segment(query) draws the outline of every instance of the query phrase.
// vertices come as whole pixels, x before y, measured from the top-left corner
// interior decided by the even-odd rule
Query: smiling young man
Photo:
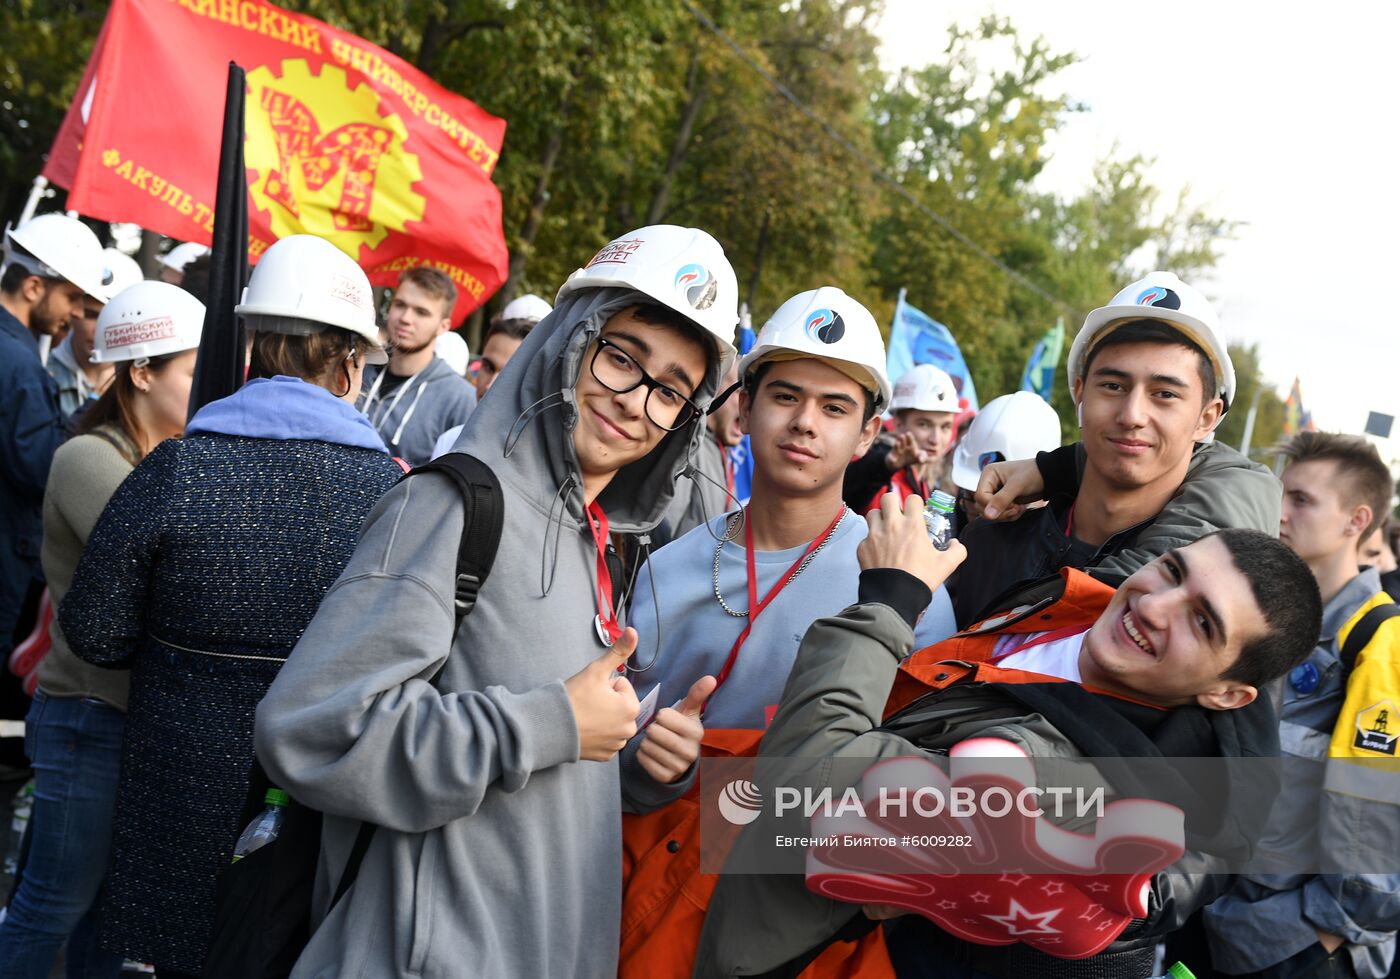
[[[1350,636],[1374,608],[1384,612],[1395,596],[1383,592],[1376,568],[1360,566],[1359,547],[1389,509],[1392,490],[1391,474],[1374,447],[1362,437],[1305,431],[1285,444],[1284,497],[1279,539],[1308,564],[1325,601],[1319,638],[1307,660],[1289,675],[1280,712],[1284,754],[1318,763],[1296,766],[1273,807],[1265,838],[1295,854],[1318,853],[1320,865],[1347,872],[1243,875],[1233,890],[1204,913],[1214,964],[1222,973],[1264,979],[1328,976],[1380,979],[1391,973],[1400,921],[1400,878],[1392,859],[1400,849],[1400,773],[1393,767],[1400,728],[1385,716],[1400,703],[1400,618],[1380,621],[1368,642],[1344,655]],[[1375,854],[1374,861],[1358,868],[1357,854]]]
[[[364,394],[358,407],[367,415],[393,454],[414,467],[430,460],[436,440],[449,429],[464,424],[477,404],[477,391],[434,352],[437,338],[451,329],[451,315],[457,292],[450,278],[442,272],[425,266],[405,270],[391,300],[386,325],[390,359],[385,368],[366,372]]]
[[[1003,605],[1016,587],[1067,567],[1084,569],[1115,585],[1151,559],[1219,528],[1232,527],[1275,532],[1278,518],[1279,483],[1266,468],[1209,439],[1235,394],[1235,375],[1214,310],[1201,294],[1169,272],[1154,272],[1120,292],[1110,304],[1089,313],[1071,348],[1067,369],[1082,431],[1082,444],[1041,455],[1042,470],[1033,462],[996,464],[983,471],[983,486],[999,472],[1029,473],[1033,498],[1048,490],[1049,503],[1010,522],[974,521],[962,535],[970,556],[949,585],[959,626],[975,620],[993,605]],[[1028,488],[1016,483],[989,501],[987,517]]]
[[[931,364],[920,364],[906,372],[895,385],[890,407],[896,425],[891,433],[878,439],[864,455],[848,464],[843,483],[843,494],[848,504],[862,514],[878,506],[884,493],[893,490],[905,497],[916,495],[924,499],[939,486],[937,480],[942,461],[952,445],[958,398],[954,383],[947,373]]]
[[[653,815],[626,821],[628,865],[622,976],[689,974],[689,957],[699,933],[703,885],[687,868],[699,849],[698,835],[674,830],[654,839],[656,827],[673,823],[693,785],[702,737],[727,751],[750,752],[773,715],[805,629],[819,616],[836,613],[856,600],[859,571],[855,552],[866,534],[865,520],[842,503],[842,479],[849,458],[867,449],[878,430],[880,410],[890,395],[882,337],[870,312],[838,288],[827,286],[792,297],[775,312],[740,365],[737,427],[749,436],[754,463],[752,496],[747,506],[715,517],[657,552],[638,577],[629,619],[640,635],[630,674],[639,694],[657,709],[654,720],[622,753],[624,803],[633,813]],[[931,642],[952,632],[951,611],[942,592],[921,623],[920,634]]]
[[[760,754],[769,785],[797,785],[840,798],[872,761],[927,753],[937,759],[970,737],[996,737],[1015,743],[1033,759],[1091,758],[1119,795],[1170,799],[1189,813],[1209,798],[1167,759],[1277,753],[1277,727],[1240,709],[1305,656],[1321,605],[1306,566],[1278,542],[1257,531],[1225,530],[1173,551],[1137,571],[1117,591],[1072,568],[1041,583],[1025,604],[909,657],[915,612],[964,555],[960,544],[938,554],[925,537],[917,507],[890,494],[870,517],[871,533],[861,548],[859,604],[809,629]],[[1219,890],[1207,873],[1158,873],[1151,882],[1150,915],[1098,954],[1081,962],[1058,959],[1025,945],[980,945],[955,937],[919,914],[836,902],[807,890],[802,877],[745,872],[781,828],[766,809],[734,851],[714,894],[696,962],[696,976],[791,976],[837,937],[850,940],[886,918],[900,917],[889,939],[897,974],[916,979],[1071,979],[1092,976],[1138,979],[1152,976],[1156,943]],[[1249,852],[1249,815],[1223,832],[1201,833],[1212,820],[1186,821],[1187,867],[1209,871],[1209,861]],[[1258,798],[1231,783],[1231,811],[1264,815]],[[1010,915],[1003,896],[995,907],[973,895],[968,915]],[[1036,911],[1039,889],[1027,886],[1019,899]]]
[[[256,747],[265,769],[293,798],[325,812],[315,914],[320,923],[292,973],[298,979],[362,976],[571,976],[606,979],[616,976],[621,890],[620,786],[615,754],[635,732],[639,702],[618,670],[636,643],[618,620],[624,582],[614,579],[607,553],[609,535],[646,533],[659,521],[684,461],[703,434],[703,413],[733,352],[738,285],[718,243],[702,230],[656,225],[613,240],[563,285],[555,312],[527,337],[454,447],[487,463],[502,484],[503,526],[493,565],[471,612],[454,631],[456,564],[463,524],[463,497],[449,480],[418,476],[401,481],[372,512],[350,565],[329,593],[257,712]],[[379,825],[353,888],[332,908],[329,899],[362,820]]]

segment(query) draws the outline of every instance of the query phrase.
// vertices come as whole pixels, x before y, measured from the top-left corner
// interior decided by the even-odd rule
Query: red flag
[[[211,242],[226,64],[234,60],[248,69],[246,159],[249,188],[250,261],[286,234],[309,233],[327,238],[356,259],[376,285],[394,285],[406,268],[427,264],[446,272],[458,287],[457,321],[478,306],[504,282],[508,258],[502,230],[500,193],[491,181],[506,123],[438,84],[396,56],[329,25],[258,0],[114,0],[90,64],[54,146],[44,175],[70,190],[69,207],[99,219],[129,221],[182,240]]]

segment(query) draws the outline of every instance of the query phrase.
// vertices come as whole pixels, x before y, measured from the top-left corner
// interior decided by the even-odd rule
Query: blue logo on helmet
[[[819,309],[809,313],[805,326],[806,333],[812,340],[825,344],[832,344],[838,342],[844,336],[845,328],[844,321],[839,314],[829,309]]]
[[[1172,290],[1158,285],[1145,290],[1139,295],[1136,301],[1136,305],[1164,308],[1175,310],[1179,310],[1181,306],[1180,297]]]
[[[682,267],[677,273],[675,279],[675,287],[683,292],[687,301],[694,309],[701,310],[706,309],[713,305],[717,295],[718,287],[717,281],[707,268],[698,264],[689,264]]]

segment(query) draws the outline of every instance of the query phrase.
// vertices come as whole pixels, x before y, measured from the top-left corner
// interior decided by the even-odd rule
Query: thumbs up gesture
[[[628,627],[612,647],[564,683],[578,729],[581,760],[609,761],[636,732],[636,719],[641,706],[629,681],[618,672],[635,650],[638,640],[635,629]]]
[[[683,701],[677,707],[661,709],[648,729],[636,756],[644,769],[658,783],[669,784],[678,780],[689,770],[699,756],[704,729],[700,716],[703,706],[718,685],[714,676],[703,676],[692,685]]]

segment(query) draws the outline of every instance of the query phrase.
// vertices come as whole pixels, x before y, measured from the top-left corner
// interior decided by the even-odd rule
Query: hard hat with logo
[[[460,376],[465,376],[470,360],[470,355],[468,345],[461,335],[452,331],[448,331],[439,335],[435,342],[435,355],[444,361],[456,373]]]
[[[1214,309],[1202,294],[1170,272],[1155,271],[1120,291],[1109,304],[1091,311],[1072,344],[1068,360],[1068,376],[1071,386],[1081,375],[1093,347],[1116,328],[1130,322],[1146,319],[1157,320],[1174,327],[1204,351],[1211,361],[1219,389],[1209,395],[1222,397],[1226,411],[1234,400],[1236,385],[1235,373]]]
[[[5,265],[18,264],[32,274],[46,278],[66,280],[100,301],[108,299],[103,284],[106,266],[100,241],[88,227],[78,220],[59,213],[46,213],[35,217],[13,229],[7,228],[5,235]]]
[[[907,410],[956,413],[959,409],[958,394],[953,381],[947,373],[931,364],[920,364],[904,373],[895,384],[889,409],[892,413]]]
[[[109,247],[103,250],[105,267],[104,286],[106,301],[133,285],[144,281],[144,276],[138,263],[133,259],[117,249]]]
[[[720,375],[725,374],[737,355],[733,342],[738,320],[738,290],[736,276],[718,241],[702,230],[669,225],[643,227],[613,240],[597,252],[586,267],[573,273],[558,291],[556,304],[579,290],[602,287],[631,288],[686,316],[712,337],[720,356]]]
[[[502,321],[521,319],[536,322],[540,321],[552,311],[551,305],[539,296],[532,294],[528,294],[516,298],[506,305],[500,315]]]
[[[885,369],[886,357],[883,340],[873,317],[865,307],[836,287],[826,286],[794,296],[783,303],[762,328],[749,352],[739,363],[739,376],[744,379],[758,366],[766,361],[816,358],[827,362],[850,377],[872,394],[877,412],[890,402],[891,388]]]
[[[995,399],[982,408],[955,449],[952,467],[952,481],[963,490],[975,491],[982,469],[994,462],[1033,459],[1038,452],[1053,450],[1061,445],[1060,421],[1055,410],[1040,396],[1028,391],[1019,391]]]
[[[112,363],[135,361],[194,349],[199,346],[206,307],[186,290],[168,283],[157,281],[141,281],[117,293],[103,308],[99,316],[90,359],[95,363]]]
[[[183,272],[186,266],[192,261],[209,253],[210,249],[198,243],[186,242],[175,245],[162,259],[162,264],[166,267],[179,272]]]
[[[249,319],[249,326],[255,331],[305,335],[316,334],[329,325],[360,335],[370,343],[366,363],[385,364],[388,358],[379,340],[372,290],[364,272],[350,257],[326,240],[313,235],[292,235],[280,240],[268,248],[254,270],[236,312]]]

